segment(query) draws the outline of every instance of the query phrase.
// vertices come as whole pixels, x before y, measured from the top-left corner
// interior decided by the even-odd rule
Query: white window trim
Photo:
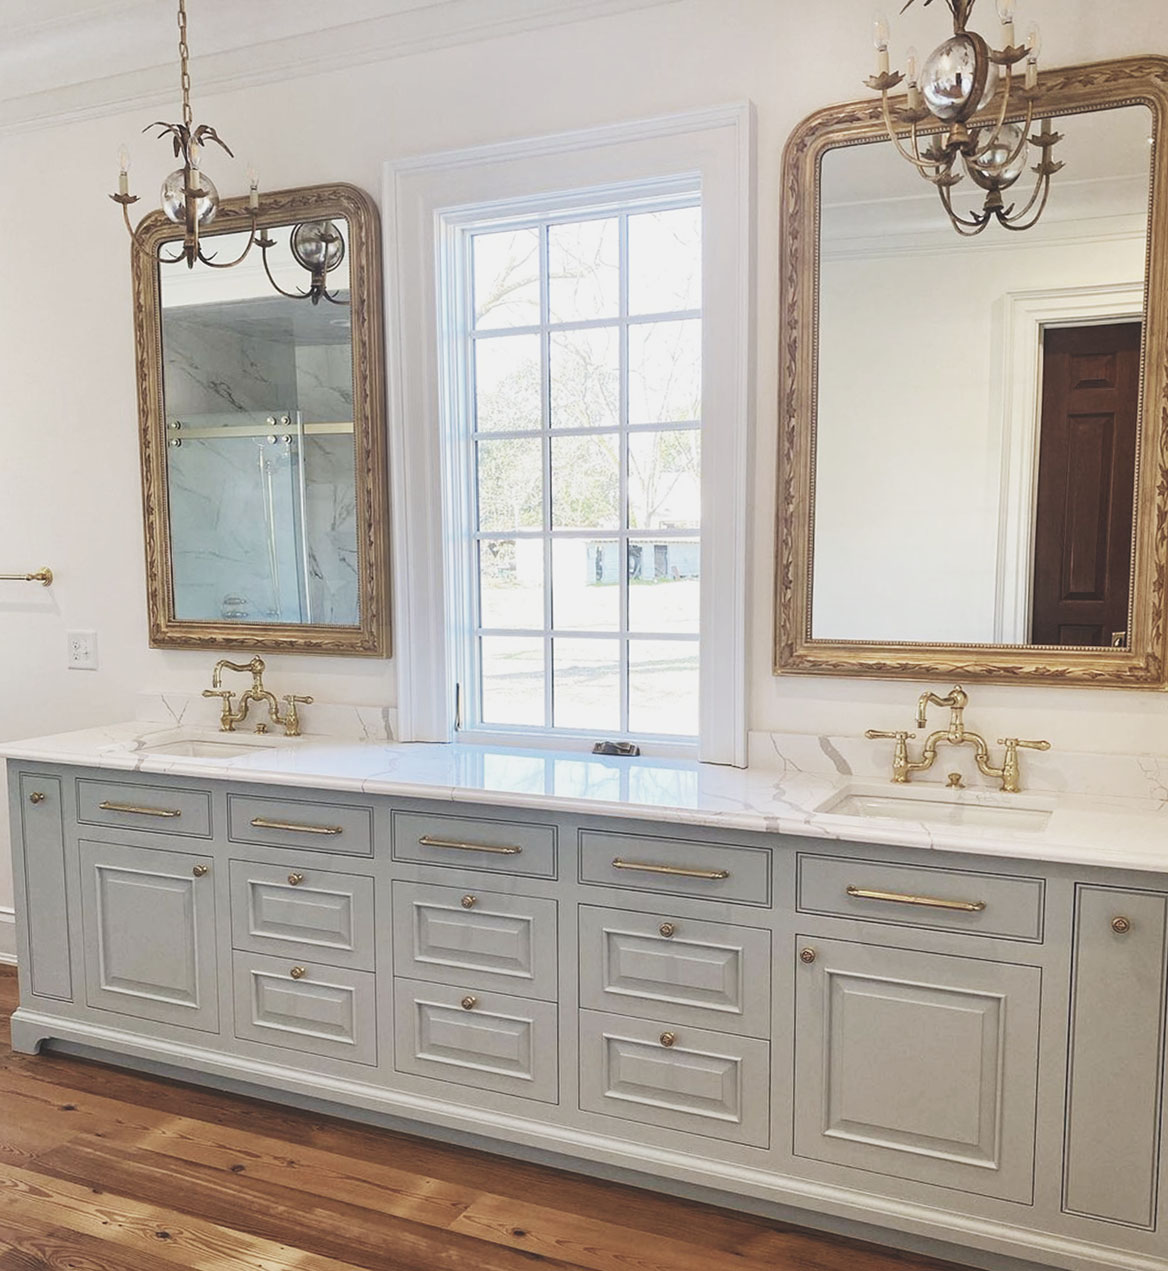
[[[444,404],[455,400],[460,386],[446,382],[438,342],[438,321],[450,303],[438,285],[439,236],[463,209],[558,197],[556,193],[700,177],[703,209],[703,438],[718,438],[703,444],[702,651],[699,758],[708,762],[746,765],[747,492],[753,409],[752,351],[754,136],[753,108],[744,103],[620,125],[449,152],[386,164],[384,178],[385,235],[395,582],[395,650],[400,738],[409,741],[450,741],[455,710],[446,576],[456,555],[447,541],[444,507],[457,496],[459,476],[443,456]]]

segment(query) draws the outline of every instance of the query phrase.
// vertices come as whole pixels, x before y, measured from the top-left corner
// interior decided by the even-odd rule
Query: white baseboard
[[[0,964],[16,965],[16,941],[15,912],[12,908],[0,907]]]

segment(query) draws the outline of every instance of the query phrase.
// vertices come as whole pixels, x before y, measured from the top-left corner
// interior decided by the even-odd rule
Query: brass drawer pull
[[[306,876],[302,873],[295,872],[288,874],[287,881],[290,886],[298,886],[304,882]]]
[[[710,870],[662,865],[640,862],[626,862],[619,858],[613,858],[612,865],[613,869],[643,872],[712,881],[726,880],[730,876],[728,870]]]
[[[474,907],[477,902],[477,898],[473,895],[467,894],[462,897],[460,903],[464,909],[470,909]]]
[[[419,845],[428,847],[506,855],[515,855],[522,853],[522,847],[515,845],[496,845],[476,844],[453,840],[449,840],[426,835],[419,838]]]
[[[980,912],[986,909],[986,902],[982,901],[966,902],[864,889],[851,885],[846,888],[847,895],[854,898],[965,912]]]
[[[337,826],[325,826],[284,822],[258,817],[252,819],[251,825],[256,828],[270,829],[283,831],[323,835],[340,835],[343,831],[343,827]]]
[[[676,924],[669,922],[663,922],[659,928],[660,935],[665,938],[672,938],[676,932]]]
[[[461,1003],[461,1007],[465,1010],[472,1010],[477,1004],[477,996],[469,995],[462,998]]]
[[[43,802],[47,796],[42,792],[32,792],[29,796],[30,803],[35,804],[39,804]]]
[[[176,818],[181,816],[181,810],[164,809],[127,804],[111,801],[103,801],[98,806],[102,810],[114,812],[166,818]]]
[[[209,872],[211,866],[204,864],[196,864],[192,869],[192,873],[195,878],[201,878],[206,876]]]
[[[306,973],[306,968],[300,965],[291,967],[290,974],[291,978],[298,980],[303,978]]]
[[[1132,925],[1131,920],[1123,916],[1116,916],[1111,923],[1111,928],[1116,934],[1125,935],[1131,931]]]
[[[660,1034],[660,1044],[664,1047],[669,1048],[674,1046],[677,1040],[675,1032],[667,1031]]]

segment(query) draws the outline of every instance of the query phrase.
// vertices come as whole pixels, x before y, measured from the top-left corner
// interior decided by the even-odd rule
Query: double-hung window
[[[736,106],[405,161],[387,165],[395,559],[395,659],[401,738],[571,745],[625,739],[665,754],[673,747],[725,764],[745,759],[746,501],[751,388],[750,330],[752,157],[750,108]]]
[[[446,342],[459,392],[455,428],[458,501],[451,531],[458,561],[454,657],[465,730],[696,742],[698,736],[701,578],[702,228],[700,193],[696,188],[665,198],[627,193],[621,201],[461,226],[451,258],[460,302],[458,336]]]

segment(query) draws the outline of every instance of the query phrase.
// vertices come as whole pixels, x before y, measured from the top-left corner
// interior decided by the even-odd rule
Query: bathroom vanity
[[[659,1186],[697,1186],[714,1199],[791,1216],[791,1208],[962,1247],[957,1259],[1010,1257],[1062,1268],[1168,1269],[1161,1173],[1168,884],[1161,801],[956,791],[759,770],[710,769],[683,762],[229,735],[133,724],[8,745],[21,979],[12,1041],[23,1052],[59,1041],[269,1093],[318,1098],[349,1114],[384,1114],[408,1126]]]

